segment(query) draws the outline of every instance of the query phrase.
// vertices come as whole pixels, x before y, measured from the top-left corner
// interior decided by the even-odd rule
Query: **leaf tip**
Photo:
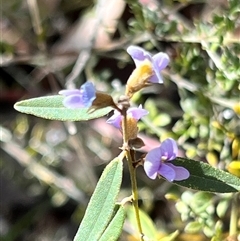
[[[14,109],[18,111],[19,111],[19,106],[20,102],[16,102],[13,106]]]

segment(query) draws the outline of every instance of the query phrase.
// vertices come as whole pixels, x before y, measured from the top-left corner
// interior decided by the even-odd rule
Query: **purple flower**
[[[143,61],[148,60],[152,63],[152,66],[154,74],[150,77],[149,82],[154,83],[163,83],[162,77],[160,73],[168,64],[170,60],[167,54],[162,52],[156,54],[152,56],[149,52],[145,51],[143,48],[136,46],[129,46],[127,49],[127,51],[131,56],[135,63],[136,67],[138,67]]]
[[[162,176],[171,182],[175,180],[178,181],[183,180],[188,178],[190,174],[189,174],[188,170],[182,167],[171,164],[170,161],[176,158],[177,157],[178,149],[177,144],[173,139],[169,138],[167,139],[161,143],[160,147],[158,147],[152,150],[146,155],[144,165],[144,169],[146,173],[149,178],[154,179],[156,178],[158,174]]]
[[[64,95],[65,97],[63,101],[63,105],[68,108],[86,108],[91,106],[93,104],[92,103],[96,97],[96,91],[94,86],[92,82],[87,82],[81,86],[80,89],[64,90],[59,91],[60,96],[61,95]]]
[[[131,117],[138,121],[140,119],[144,116],[148,114],[149,112],[147,110],[143,109],[141,105],[138,107],[133,107],[128,109],[127,112],[127,116],[130,117]],[[113,115],[107,120],[107,123],[110,124],[119,129],[121,129],[121,122],[123,117],[122,116],[119,111],[115,110]]]

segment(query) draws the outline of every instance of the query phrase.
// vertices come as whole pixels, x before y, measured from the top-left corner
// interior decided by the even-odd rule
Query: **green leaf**
[[[157,126],[162,127],[167,125],[171,122],[171,118],[170,115],[169,115],[165,113],[161,113],[163,114],[159,114],[154,118],[153,123],[156,127]]]
[[[178,231],[180,230],[176,230],[176,231],[160,239],[159,241],[175,241],[180,232]]]
[[[99,240],[109,223],[111,219],[114,212],[114,208],[117,196],[119,192],[122,179],[122,169],[123,171],[122,162],[122,158],[118,157],[111,161],[107,166],[103,172],[99,180],[95,190],[91,198],[84,216],[76,235],[73,241],[86,241]]]
[[[113,241],[117,240],[121,233],[124,221],[125,221],[125,211],[123,207],[123,206],[116,205],[118,210],[117,211],[115,215],[112,219],[110,223],[108,225],[106,229],[99,240],[100,241]]]
[[[152,220],[143,210],[139,209],[139,213],[142,227],[144,235],[144,236],[148,237],[146,239],[152,240],[157,240],[158,238],[158,233],[156,228],[155,225]],[[128,206],[126,210],[127,211],[127,215],[129,222],[133,225],[135,230],[138,230],[138,227],[136,221],[136,217],[135,212],[132,206]]]
[[[62,103],[64,96],[58,95],[53,95],[55,96],[39,97],[21,101],[16,103],[14,106],[15,109],[20,112],[33,115],[39,117],[52,120],[69,121],[84,121],[101,117],[109,113],[112,109],[112,107],[108,107],[97,110],[91,113],[88,113],[89,108],[85,108],[71,109],[64,107]]]
[[[216,208],[216,214],[219,216],[217,217],[223,218],[226,213],[227,209],[229,208],[229,204],[230,200],[228,199],[222,199],[224,200],[220,200],[220,201]]]
[[[212,199],[212,194],[208,192],[199,192],[195,193],[190,201],[190,206],[192,210],[193,210],[195,214],[199,214],[199,215],[205,211],[206,211],[207,208],[211,207]]]
[[[240,178],[237,177],[229,173],[213,167],[206,163],[189,159],[181,158],[176,158],[172,163],[177,166],[181,166],[186,168],[190,172],[190,176],[188,179],[181,181],[174,181],[175,184],[197,190],[213,192],[221,193],[236,192],[240,191]]]
[[[185,232],[190,233],[195,233],[201,230],[203,226],[203,224],[202,224],[197,221],[193,221],[193,222],[188,223],[185,228],[185,230],[184,228]]]

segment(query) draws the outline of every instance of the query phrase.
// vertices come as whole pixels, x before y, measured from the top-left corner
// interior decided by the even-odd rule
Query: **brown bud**
[[[90,113],[95,111],[95,110],[103,108],[108,107],[118,108],[114,102],[111,95],[105,94],[106,93],[96,92],[96,97],[92,104],[92,106],[90,107],[88,112]]]
[[[142,139],[138,137],[134,139],[130,139],[129,142],[129,146],[133,149],[138,149],[144,146],[145,145]]]
[[[137,124],[137,120],[131,117],[128,117],[127,115],[127,126],[126,124],[127,130],[126,129],[127,136],[127,140],[133,139],[137,138],[138,130]]]
[[[148,82],[150,77],[153,75],[153,71],[152,64],[149,60],[145,60],[134,70],[127,81],[126,90],[125,94],[130,98],[134,95],[133,94],[137,92],[143,88],[149,85],[150,83]]]

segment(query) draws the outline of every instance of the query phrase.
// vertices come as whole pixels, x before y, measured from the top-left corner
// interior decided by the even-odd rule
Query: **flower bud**
[[[235,160],[231,162],[228,166],[228,168],[227,168],[230,173],[238,177],[240,177],[240,160]]]
[[[145,145],[142,139],[138,137],[134,139],[130,139],[129,142],[129,146],[133,149],[138,149],[144,147],[142,146],[146,146]]]
[[[168,55],[166,53],[160,52],[152,56],[149,52],[145,51],[143,48],[136,46],[130,46],[127,48],[127,52],[129,53],[133,60],[136,66],[136,69],[134,70],[127,83],[126,94],[129,98],[131,98],[133,94],[152,83],[157,83],[162,84],[163,80],[161,75],[161,71],[166,68],[170,60]]]
[[[127,128],[126,132],[127,136],[127,140],[134,139],[138,138],[137,137],[138,132],[137,121],[136,119],[130,116],[127,116],[127,123],[126,128]]]
[[[138,66],[132,73],[129,78],[127,82],[125,95],[126,94],[130,99],[133,95],[133,94],[137,92],[150,84],[149,81],[150,77],[155,73],[153,71],[151,62],[149,60],[145,60],[140,64]]]

